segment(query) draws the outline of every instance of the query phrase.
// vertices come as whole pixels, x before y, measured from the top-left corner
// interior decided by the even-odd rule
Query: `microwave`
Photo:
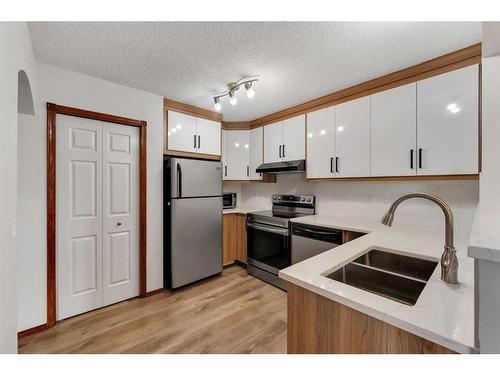
[[[237,204],[237,195],[238,194],[229,192],[227,193],[223,193],[223,209],[225,209],[236,208]]]

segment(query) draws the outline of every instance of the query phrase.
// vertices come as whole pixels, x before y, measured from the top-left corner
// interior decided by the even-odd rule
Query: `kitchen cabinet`
[[[336,106],[335,117],[335,156],[333,169],[335,172],[335,177],[361,177],[370,175],[370,97],[362,97],[362,98],[343,103]]]
[[[232,214],[223,214],[223,264],[228,265],[235,262],[235,260],[246,264],[247,252],[246,218],[245,214],[236,213]]]
[[[255,171],[263,162],[263,127],[261,127],[250,130],[250,172],[249,176],[250,180],[262,180],[263,178],[262,174]]]
[[[284,161],[298,160],[305,159],[305,115],[301,115],[283,121],[283,146],[282,155]]]
[[[418,164],[417,175],[470,174],[478,173],[478,102],[479,98],[478,87],[479,76],[478,65],[474,65],[436,76],[417,82],[417,132]]]
[[[171,150],[187,152],[197,152],[196,133],[196,117],[172,111],[168,111],[167,144],[167,148]]]
[[[305,115],[301,115],[282,121],[264,126],[264,162],[267,163],[305,159]]]
[[[312,112],[307,114],[307,149],[306,168],[307,178],[329,178],[334,177],[333,163],[335,156],[335,107],[329,107],[327,108]]]
[[[201,118],[197,118],[197,152],[204,154],[221,155],[221,124],[218,122]]]
[[[416,175],[417,171],[416,164],[416,153],[417,149],[416,140],[417,129],[416,124],[417,103],[416,98],[417,83],[406,85],[378,93],[371,96],[371,176],[405,176]]]
[[[221,155],[221,126],[220,122],[205,119],[169,110],[167,113],[167,151],[185,152],[193,154],[208,155]]]
[[[282,161],[283,132],[283,122],[278,122],[264,126],[264,163],[278,162]]]
[[[224,131],[224,146],[225,154],[223,157],[224,162],[223,169],[223,180],[248,180],[250,172],[250,130],[236,130],[234,131]]]
[[[339,303],[312,292],[292,283],[288,283],[287,304],[288,308],[287,331],[287,354],[425,354],[454,354],[452,350],[404,330],[372,317]]]

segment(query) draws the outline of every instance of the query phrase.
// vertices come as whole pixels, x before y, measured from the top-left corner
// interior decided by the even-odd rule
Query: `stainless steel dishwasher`
[[[337,229],[322,227],[299,223],[292,223],[291,228],[292,233],[291,256],[291,263],[293,264],[297,263],[331,249],[342,244],[342,231]]]

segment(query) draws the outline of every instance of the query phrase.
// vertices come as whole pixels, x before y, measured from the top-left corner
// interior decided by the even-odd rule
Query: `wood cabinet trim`
[[[251,121],[245,121],[243,122],[222,122],[221,124],[221,128],[225,130],[231,131],[232,130],[251,130]]]
[[[262,117],[251,121],[251,128],[255,128],[321,109],[366,96],[438,75],[472,65],[481,63],[481,43],[473,45],[438,57],[404,69],[382,76],[312,100]]]
[[[218,122],[222,122],[222,113],[212,111],[198,107],[187,104],[181,103],[164,97],[164,107],[166,110],[170,110],[181,113]]]
[[[306,182],[353,182],[357,181],[361,182],[366,181],[364,182],[382,181],[380,182],[393,181],[411,181],[434,180],[475,180],[479,179],[479,174],[462,174],[458,175],[426,175],[404,176],[383,176],[361,177],[350,177],[328,178],[306,178]]]

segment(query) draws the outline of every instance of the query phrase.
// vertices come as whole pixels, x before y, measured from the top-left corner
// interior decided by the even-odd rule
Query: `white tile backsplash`
[[[258,183],[238,184],[241,191],[238,198],[242,205],[256,207],[271,207],[271,197],[272,193],[291,194],[307,194],[316,196],[316,210],[318,214],[352,217],[364,217],[379,220],[387,210],[392,202],[402,195],[413,192],[426,192],[435,194],[446,200],[454,212],[456,236],[467,238],[471,227],[475,211],[479,198],[479,184],[477,180],[443,181],[418,181],[412,182],[406,181],[384,182],[377,181],[371,182],[307,182],[303,174],[277,175],[277,183]],[[397,211],[394,224],[409,224],[430,227],[444,227],[444,221],[441,210],[436,204],[420,199],[412,199],[402,203]],[[235,184],[224,183],[224,191],[238,191]]]

